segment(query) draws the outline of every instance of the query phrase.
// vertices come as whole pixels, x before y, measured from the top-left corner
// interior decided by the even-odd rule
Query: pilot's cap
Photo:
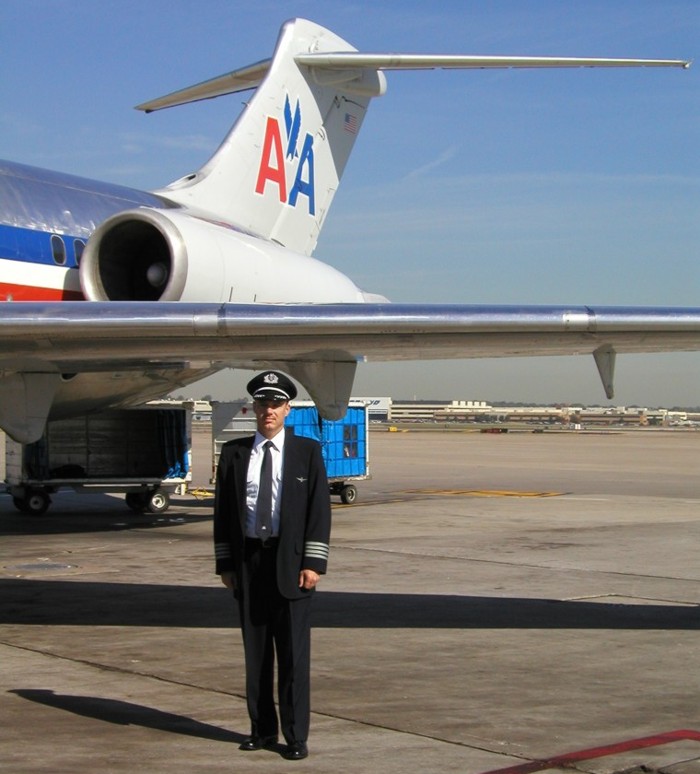
[[[247,385],[247,390],[254,400],[293,400],[297,394],[297,390],[294,384],[287,376],[280,372],[274,371],[266,371],[254,377]]]

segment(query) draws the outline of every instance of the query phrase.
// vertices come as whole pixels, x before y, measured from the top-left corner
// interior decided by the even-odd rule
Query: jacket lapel
[[[246,496],[247,498],[247,474],[254,438],[244,439],[244,443],[237,445],[234,454],[234,476],[235,490],[237,494],[238,500],[237,504],[240,523],[243,530],[245,532],[247,513]]]

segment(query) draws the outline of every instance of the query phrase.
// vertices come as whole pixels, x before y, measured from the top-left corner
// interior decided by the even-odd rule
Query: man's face
[[[283,427],[285,419],[290,411],[290,406],[289,402],[285,400],[269,399],[259,399],[253,401],[253,406],[256,419],[258,432],[265,438],[270,439],[276,435]]]

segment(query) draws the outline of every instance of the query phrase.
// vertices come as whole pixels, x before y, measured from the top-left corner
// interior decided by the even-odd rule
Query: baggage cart
[[[127,506],[136,512],[162,513],[169,507],[171,495],[176,492],[183,494],[191,477],[191,411],[185,407],[172,408],[157,404],[131,409],[112,410],[48,422],[44,435],[35,443],[23,445],[6,436],[6,486],[15,506],[24,513],[39,515],[45,513],[51,502],[51,494],[63,488],[70,488],[79,493],[93,492],[124,493]]]
[[[311,401],[293,401],[285,425],[293,430],[296,435],[313,438],[320,443],[329,483],[330,495],[339,496],[343,503],[352,504],[358,499],[355,482],[369,478],[368,431],[368,411],[366,401],[351,401],[345,416],[341,420],[331,421],[321,419],[315,406]],[[215,482],[216,469],[222,444],[233,438],[255,434],[256,424],[251,400],[240,400],[235,402],[212,404],[213,469],[211,483]]]

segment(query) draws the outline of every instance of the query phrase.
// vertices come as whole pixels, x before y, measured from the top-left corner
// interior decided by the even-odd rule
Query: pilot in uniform
[[[310,606],[316,585],[327,567],[331,521],[330,493],[320,446],[315,440],[296,436],[283,424],[297,391],[294,383],[281,373],[269,370],[253,378],[246,387],[252,396],[257,428],[255,436],[230,441],[223,445],[217,471],[214,528],[216,571],[238,601],[245,656],[247,704],[252,730],[239,749],[250,751],[276,746],[280,727],[287,744],[281,755],[290,760],[306,759],[310,712]],[[279,722],[275,709],[273,688],[275,655],[278,663]]]

